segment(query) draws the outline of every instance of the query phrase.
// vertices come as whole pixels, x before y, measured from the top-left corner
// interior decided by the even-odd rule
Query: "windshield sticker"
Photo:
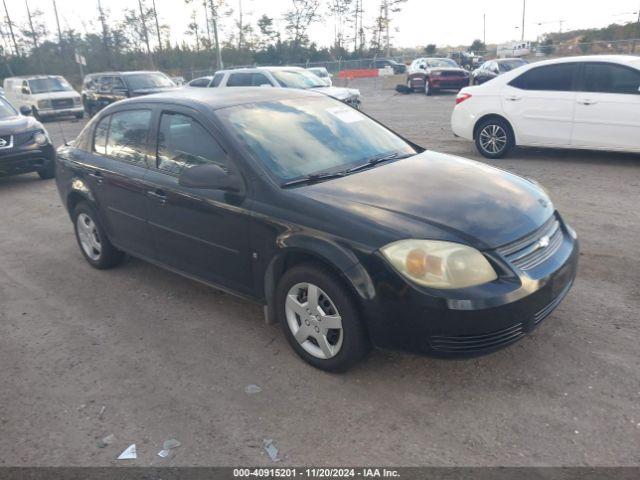
[[[337,118],[345,123],[353,123],[361,121],[365,118],[363,115],[349,107],[333,107],[326,110],[326,111]]]

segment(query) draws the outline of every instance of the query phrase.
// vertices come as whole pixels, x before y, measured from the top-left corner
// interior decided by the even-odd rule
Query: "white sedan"
[[[453,132],[457,136],[474,141],[479,152],[487,158],[502,158],[515,146],[525,146],[603,150],[610,151],[640,152],[640,57],[617,55],[572,57],[544,61],[520,67],[483,84],[462,89],[458,94],[451,121]]]

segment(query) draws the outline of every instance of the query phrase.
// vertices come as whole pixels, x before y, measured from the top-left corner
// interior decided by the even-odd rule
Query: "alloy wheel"
[[[78,217],[76,223],[79,240],[82,247],[86,255],[93,261],[98,261],[102,253],[102,242],[101,244],[99,233],[95,223],[90,216],[85,213],[81,213]]]
[[[508,139],[506,131],[500,125],[490,124],[484,127],[479,134],[480,144],[483,149],[488,153],[494,155],[498,154],[503,151],[507,144]]]
[[[325,360],[335,357],[340,351],[343,341],[342,319],[338,310],[331,298],[319,287],[310,283],[298,283],[290,288],[286,296],[285,313],[288,327],[299,345],[308,353],[317,358]]]

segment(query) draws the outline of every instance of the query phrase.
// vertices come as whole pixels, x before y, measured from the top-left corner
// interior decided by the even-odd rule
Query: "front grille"
[[[73,98],[64,98],[62,99],[53,99],[52,102],[52,107],[55,109],[70,108],[74,106],[74,103]]]
[[[447,72],[442,72],[442,76],[445,77],[465,77],[466,75],[466,73],[465,72],[457,71],[445,71]]]
[[[547,260],[558,250],[562,243],[563,239],[562,229],[558,220],[554,215],[542,227],[533,233],[511,244],[499,248],[498,252],[513,265],[522,270],[529,270],[541,264]]]
[[[17,134],[14,137],[14,145],[17,147],[25,144],[30,142],[33,138],[36,132],[34,131],[30,131],[32,132],[28,132]]]
[[[474,353],[505,346],[518,340],[525,335],[522,322],[506,328],[492,333],[477,335],[441,336],[433,336],[429,339],[433,350],[445,353]]]

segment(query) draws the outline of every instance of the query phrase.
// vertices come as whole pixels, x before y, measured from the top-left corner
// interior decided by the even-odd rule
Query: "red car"
[[[407,86],[414,91],[424,91],[425,95],[430,95],[437,90],[458,90],[469,85],[470,76],[466,70],[458,66],[455,61],[445,58],[420,58],[413,61],[409,68],[408,81]]]

